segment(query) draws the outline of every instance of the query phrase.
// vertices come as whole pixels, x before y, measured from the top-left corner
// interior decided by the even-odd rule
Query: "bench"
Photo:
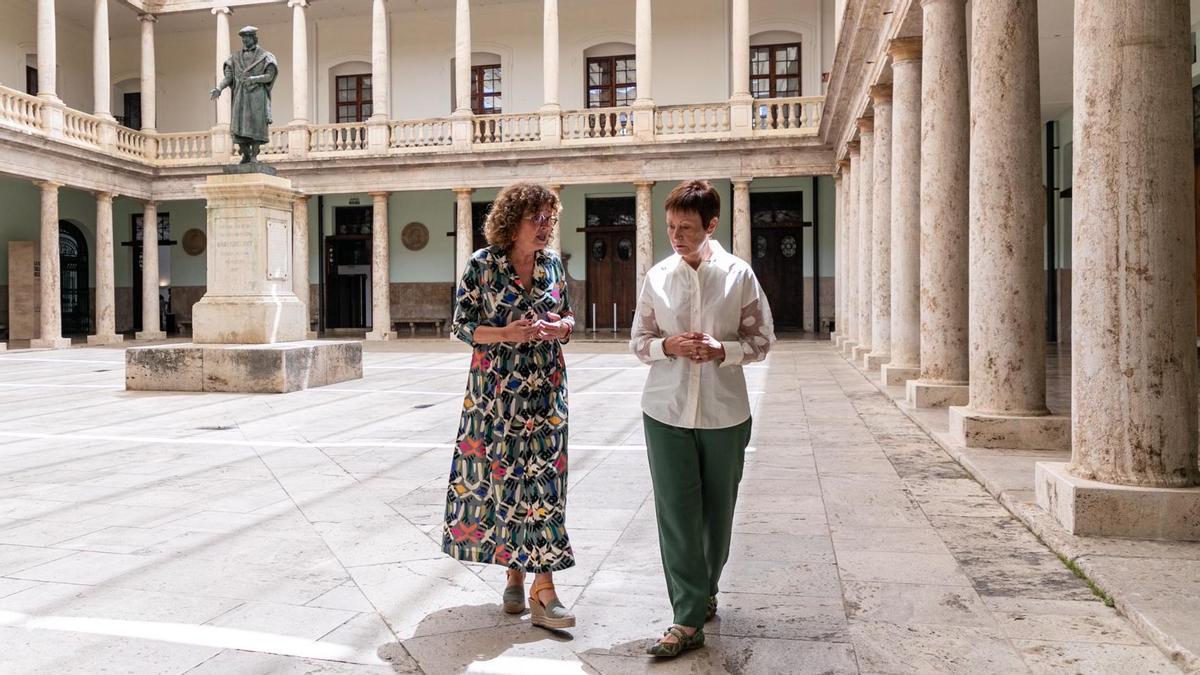
[[[399,327],[403,324],[407,324],[410,330],[410,335],[415,336],[416,324],[423,324],[432,325],[439,336],[442,334],[443,326],[448,320],[443,317],[403,317],[393,321],[393,325],[396,332],[399,333]]]

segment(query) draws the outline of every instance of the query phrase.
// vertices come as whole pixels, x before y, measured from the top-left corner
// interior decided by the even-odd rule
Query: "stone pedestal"
[[[880,370],[881,367],[890,360],[890,354],[880,354],[873,351],[864,356],[861,362],[863,369],[870,371]]]
[[[362,377],[360,342],[307,341],[307,310],[292,289],[293,204],[297,194],[287,179],[261,173],[210,175],[200,190],[208,201],[208,228],[207,293],[193,308],[193,343],[129,349],[126,353],[126,389],[135,390],[283,393]]]
[[[1192,541],[1200,540],[1200,487],[1170,488],[1120,485],[1083,479],[1071,474],[1066,463],[1038,462],[1035,471],[1035,484],[1037,503],[1058,521],[1067,531],[1079,536],[1107,536]]]
[[[919,368],[914,367],[896,366],[889,363],[881,366],[881,382],[886,386],[905,386],[906,382],[910,380],[914,380],[919,377]]]
[[[989,414],[976,411],[964,406],[954,406],[949,408],[949,435],[964,447],[983,448],[1004,448],[1038,450],[1064,450],[1070,448],[1071,421],[1069,417],[1053,415],[1039,415]]]
[[[916,408],[937,408],[966,405],[969,401],[969,388],[965,383],[961,384],[932,382],[920,380],[908,380],[906,387],[906,400],[908,404]]]

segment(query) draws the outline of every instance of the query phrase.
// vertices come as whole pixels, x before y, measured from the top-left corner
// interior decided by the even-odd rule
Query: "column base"
[[[865,358],[872,350],[871,346],[857,345],[851,351],[850,358],[856,366],[861,363],[863,363]]]
[[[185,343],[131,348],[125,351],[125,386],[129,391],[189,391],[255,393],[285,393],[362,378],[362,343],[354,341],[295,342],[270,344],[226,345]]]
[[[308,331],[305,335],[305,340],[317,340],[319,336],[317,332],[313,331]]]
[[[839,337],[838,333],[836,331],[832,331],[830,334],[830,341],[835,343],[838,341]]]
[[[7,349],[7,343],[3,341],[0,341],[0,352],[6,351]]]
[[[115,333],[106,335],[99,334],[87,336],[87,343],[90,345],[106,345],[122,343],[124,339],[123,335]]]
[[[844,357],[849,358],[853,352],[853,350],[857,344],[857,342],[850,339],[846,339],[840,344],[839,349]]]
[[[371,331],[366,333],[365,339],[368,341],[388,341],[396,339],[396,333],[392,331]]]
[[[916,380],[919,376],[921,370],[917,367],[908,367],[888,364],[884,364],[881,368],[881,381],[883,385],[888,387],[897,386],[904,386],[910,380]]]
[[[36,349],[63,349],[71,347],[71,340],[67,338],[61,338],[41,339],[40,338],[31,340],[31,348]]]
[[[145,341],[166,340],[166,333],[162,331],[139,331],[135,333],[135,340],[140,341]]]
[[[863,357],[862,363],[865,370],[872,371],[880,370],[881,366],[891,360],[890,354],[882,353],[869,353]]]
[[[942,408],[952,406],[965,406],[969,401],[969,388],[967,384],[954,384],[922,381],[918,379],[907,381],[906,400],[909,405],[915,408]]]
[[[1200,541],[1200,487],[1182,488],[1157,488],[1119,485],[1087,480],[1072,475],[1068,472],[1066,463],[1038,462],[1035,471],[1036,502],[1071,534],[1082,536],[1104,536],[1185,541]]]
[[[1036,450],[1070,450],[1070,417],[1054,415],[1030,416],[1016,416],[978,413],[965,406],[954,406],[949,408],[949,435],[955,442],[969,448],[994,448]]]

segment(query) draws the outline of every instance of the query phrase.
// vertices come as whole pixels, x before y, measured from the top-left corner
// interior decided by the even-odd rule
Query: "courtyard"
[[[660,566],[638,397],[647,370],[621,344],[577,341],[567,348],[571,398],[570,494],[567,521],[579,566],[555,576],[564,601],[579,616],[579,627],[563,634],[543,631],[501,612],[502,570],[458,563],[439,553],[446,478],[469,357],[466,348],[446,341],[367,343],[362,380],[285,395],[133,393],[123,390],[123,349],[95,347],[53,351],[15,350],[0,355],[0,673],[241,673],[901,673],[905,672],[1166,673],[1179,671],[887,397],[824,341],[786,341],[746,372],[756,422],[735,523],[733,552],[723,580],[720,615],[708,628],[708,647],[668,663],[654,663],[642,650],[672,620]]]

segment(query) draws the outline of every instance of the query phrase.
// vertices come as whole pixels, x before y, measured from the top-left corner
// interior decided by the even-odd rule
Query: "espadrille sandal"
[[[718,603],[716,594],[709,597],[709,598],[706,610],[705,622],[711,621],[717,614]]]
[[[538,598],[541,591],[555,589],[553,582],[542,582],[535,579],[529,594],[530,621],[533,625],[556,630],[570,628],[576,625],[575,617],[557,598],[544,604]]]
[[[511,614],[521,614],[526,610],[524,591],[524,576],[522,575],[520,583],[513,585],[506,586],[503,593],[503,608],[506,613]]]
[[[662,638],[647,649],[647,653],[653,656],[661,658],[674,658],[687,651],[703,647],[705,643],[705,637],[703,629],[698,629],[690,636],[680,626],[671,626],[664,634],[664,638],[671,635],[676,638],[677,642],[665,642]]]

